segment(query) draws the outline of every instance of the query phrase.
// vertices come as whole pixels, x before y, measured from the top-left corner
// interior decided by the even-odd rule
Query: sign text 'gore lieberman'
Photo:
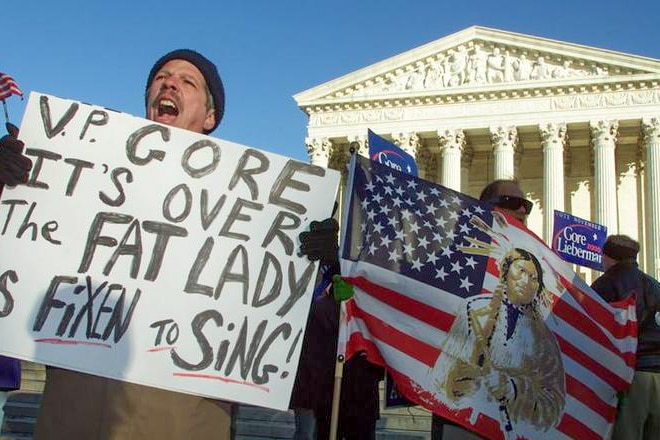
[[[607,236],[607,228],[602,225],[590,222],[567,213],[555,210],[552,245],[552,249],[563,259],[572,263],[599,270],[602,270],[602,249]]]
[[[287,409],[318,265],[297,254],[297,236],[313,221],[329,217],[339,181],[339,173],[280,156],[83,103],[31,93],[19,134],[34,165],[28,183],[13,189],[5,188],[0,205],[0,333],[0,354],[152,386],[282,409]]]

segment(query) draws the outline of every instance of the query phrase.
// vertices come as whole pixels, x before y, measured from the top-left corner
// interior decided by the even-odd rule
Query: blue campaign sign
[[[555,210],[554,213],[554,228],[552,243],[552,249],[563,259],[572,263],[598,270],[602,270],[602,251],[607,235],[607,229],[605,226],[593,223],[567,213]]]
[[[370,130],[368,130],[369,156],[371,160],[393,168],[397,170],[414,176],[418,176],[418,169],[414,158],[399,147],[393,143],[379,136]]]

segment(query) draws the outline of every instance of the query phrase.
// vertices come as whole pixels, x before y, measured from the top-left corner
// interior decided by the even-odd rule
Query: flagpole
[[[330,425],[330,433],[329,440],[336,440],[338,427],[338,422],[340,406],[341,390],[343,374],[343,369],[345,361],[345,340],[342,344],[341,341],[347,336],[342,332],[346,329],[342,327],[343,323],[342,314],[344,309],[342,303],[340,303],[339,318],[339,331],[337,336],[338,348],[338,352],[335,365],[334,383],[333,392],[332,407]],[[348,181],[352,183],[352,178],[356,164],[356,155],[359,144],[355,143],[351,143],[350,148],[351,157],[349,169],[349,177]],[[348,228],[346,215],[344,215],[341,223],[343,228]],[[340,249],[344,246],[345,234],[341,234]],[[352,190],[352,186],[348,188],[349,195]],[[343,214],[348,211],[344,209],[341,214]],[[348,197],[345,203],[348,204]],[[330,288],[334,289],[334,285]]]
[[[342,382],[344,361],[345,361],[344,355],[340,354],[337,357],[335,367],[334,382],[332,406],[330,430],[330,435],[329,440],[335,440],[337,436],[338,420],[340,405],[341,390]]]
[[[2,102],[4,111],[5,120],[7,124],[9,121],[8,110],[7,105],[5,100],[3,98]]]

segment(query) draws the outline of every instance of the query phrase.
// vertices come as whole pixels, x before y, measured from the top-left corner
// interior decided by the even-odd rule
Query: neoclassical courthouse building
[[[421,177],[474,196],[492,179],[515,177],[535,205],[527,225],[548,243],[552,234],[554,210],[565,211],[608,227],[608,233],[625,233],[641,241],[640,264],[648,273],[660,277],[660,60],[520,34],[474,26],[294,95],[297,105],[309,116],[306,144],[312,163],[345,171],[351,144],[362,154],[367,154],[367,128],[389,139],[416,157]],[[578,267],[589,282],[594,274]]]

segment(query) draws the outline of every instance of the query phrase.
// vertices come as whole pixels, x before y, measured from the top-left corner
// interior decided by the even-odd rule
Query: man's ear
[[[208,132],[209,131],[215,126],[215,108],[211,108],[207,110],[207,115],[204,122],[203,126],[204,130]]]

